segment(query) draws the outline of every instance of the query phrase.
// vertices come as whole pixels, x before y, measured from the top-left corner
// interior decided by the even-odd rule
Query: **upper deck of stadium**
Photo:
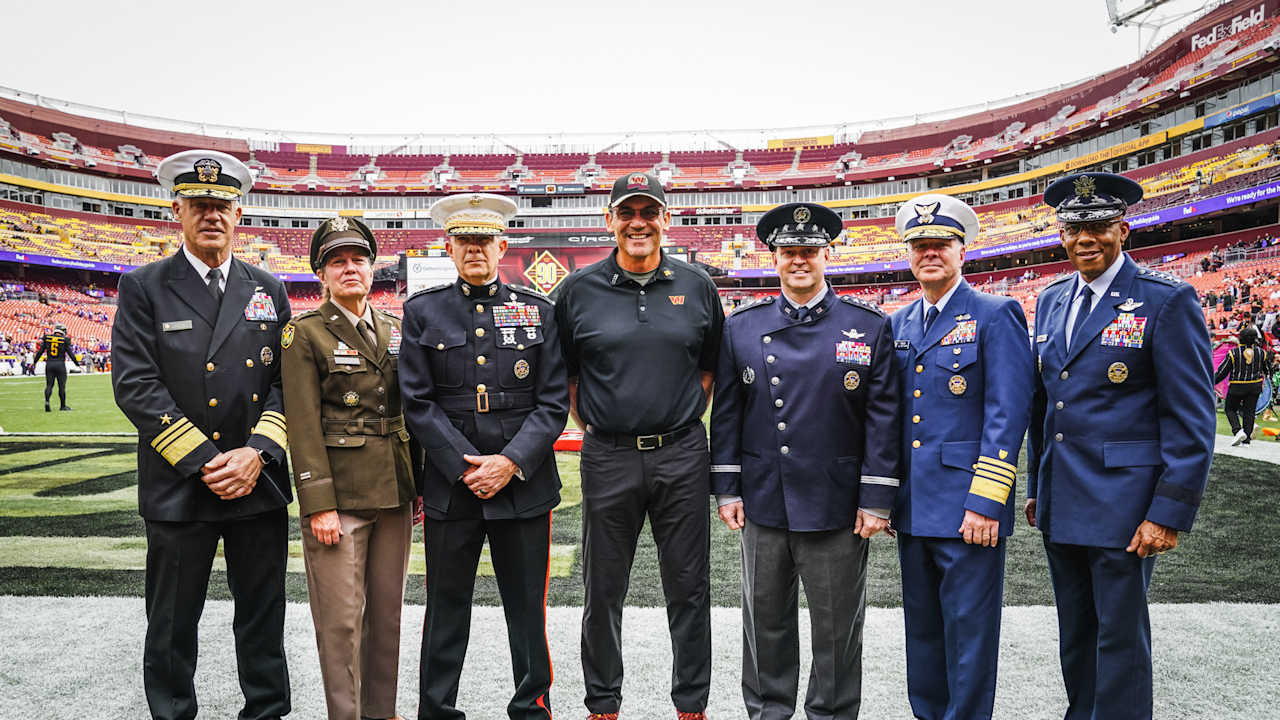
[[[1153,133],[1134,132],[1135,149],[1155,145],[1221,112],[1231,112],[1214,91],[1273,66],[1280,54],[1280,0],[1235,1],[1214,8],[1132,64],[1069,85],[925,115],[782,129],[594,133],[587,135],[440,135],[422,131],[393,135],[328,135],[295,131],[213,126],[87,106],[0,87],[0,155],[20,156],[28,163],[148,182],[162,156],[193,147],[215,148],[247,160],[258,173],[255,193],[432,194],[473,191],[516,192],[523,186],[589,194],[606,190],[617,176],[636,171],[656,171],[672,191],[740,190],[848,185],[951,173],[989,179],[989,169],[1087,139],[1190,101],[1185,121]]]

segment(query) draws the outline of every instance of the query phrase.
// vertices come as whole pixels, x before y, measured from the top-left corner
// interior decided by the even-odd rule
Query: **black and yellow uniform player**
[[[66,404],[66,392],[67,374],[66,361],[70,355],[70,339],[65,325],[57,322],[52,332],[43,335],[32,363],[40,362],[41,357],[45,357],[45,373],[46,383],[44,391],[44,412],[51,412],[50,402],[53,386],[57,383],[61,411],[69,411],[73,409]]]

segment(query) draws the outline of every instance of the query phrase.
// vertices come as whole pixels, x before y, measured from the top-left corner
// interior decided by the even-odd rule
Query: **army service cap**
[[[373,234],[369,227],[356,218],[339,216],[325,221],[314,231],[310,246],[310,262],[313,272],[318,271],[323,265],[328,254],[337,249],[344,247],[354,247],[362,250],[372,261],[376,256],[377,245]]]
[[[813,203],[789,203],[774,208],[763,215],[758,222],[756,228],[757,237],[772,250],[782,246],[827,247],[839,239],[843,231],[843,224],[837,213],[824,205]]]
[[[976,238],[981,227],[976,213],[969,205],[958,199],[945,194],[931,193],[916,197],[904,203],[896,213],[895,224],[897,233],[905,241],[923,238],[960,240],[962,244],[967,244]]]
[[[653,173],[630,173],[620,177],[614,182],[610,196],[609,207],[614,208],[629,198],[639,196],[648,197],[656,201],[665,208],[667,204],[665,197],[665,192],[658,178]]]
[[[156,173],[157,180],[165,188],[180,197],[211,197],[224,200],[239,200],[253,187],[254,177],[250,168],[237,158],[222,152],[210,150],[188,150],[168,156],[159,163]]]
[[[501,195],[482,193],[467,193],[444,197],[433,204],[430,209],[431,218],[437,226],[442,227],[448,236],[465,235],[501,235],[506,232],[510,219],[514,217],[517,211],[517,204],[509,198]]]
[[[1138,183],[1122,175],[1100,172],[1090,172],[1063,176],[1049,185],[1044,194],[1044,202],[1055,209],[1059,221],[1065,223],[1082,223],[1113,219],[1123,217],[1129,207],[1142,199],[1143,189]]]

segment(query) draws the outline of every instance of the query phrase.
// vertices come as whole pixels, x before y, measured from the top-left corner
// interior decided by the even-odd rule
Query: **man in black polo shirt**
[[[619,178],[612,190],[607,224],[620,247],[607,258],[569,276],[560,288],[555,309],[569,376],[572,418],[586,430],[581,456],[583,511],[583,568],[585,595],[582,635],[582,658],[586,691],[585,704],[593,720],[616,720],[622,688],[621,617],[638,536],[647,514],[657,546],[674,655],[672,698],[679,720],[702,720],[710,685],[709,532],[709,452],[701,417],[710,393],[724,317],[715,287],[705,272],[662,254],[660,242],[671,221],[662,186],[652,174],[635,173]]]

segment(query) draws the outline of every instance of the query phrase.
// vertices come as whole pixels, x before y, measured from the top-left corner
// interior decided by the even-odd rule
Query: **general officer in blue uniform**
[[[903,479],[894,505],[893,524],[898,533],[906,640],[908,693],[914,716],[927,720],[978,720],[991,717],[996,685],[1006,541],[1013,530],[1014,503],[1009,501],[1015,483],[1017,459],[1029,421],[1034,370],[1025,317],[1018,301],[975,291],[961,276],[966,244],[976,238],[980,226],[975,212],[966,203],[946,195],[928,194],[907,201],[897,212],[896,229],[906,242],[910,269],[923,288],[922,297],[892,314],[895,348],[901,374]]]
[[[422,486],[427,591],[420,665],[420,720],[460,720],[465,715],[455,704],[469,635],[474,581],[482,546],[487,538],[506,620],[516,688],[507,710],[513,720],[550,719],[552,667],[545,631],[545,600],[549,563],[551,510],[560,502],[560,481],[552,448],[570,413],[567,379],[551,302],[534,290],[501,282],[497,268],[508,242],[501,236],[517,207],[512,200],[498,195],[468,194],[438,200],[431,215],[447,234],[446,247],[459,273],[459,280],[416,292],[405,304],[399,373],[406,425],[426,452],[426,464]]]
[[[1042,531],[1058,608],[1061,662],[1068,701],[1067,720],[1152,718],[1151,642],[1146,593],[1157,554],[1174,549],[1180,532],[1190,530],[1206,485],[1216,427],[1209,338],[1194,288],[1170,276],[1138,267],[1121,249],[1130,231],[1123,217],[1128,206],[1141,199],[1142,187],[1125,177],[1106,173],[1085,173],[1062,177],[1047,188],[1044,201],[1056,209],[1062,244],[1077,272],[1047,287],[1037,300],[1034,343],[1038,371],[1029,442],[1027,520]]]
[[[824,205],[797,203],[777,207],[761,217],[756,234],[772,248],[783,295],[740,308],[726,320],[717,366],[711,430],[712,484],[721,518],[729,528],[742,530],[744,652],[742,686],[747,713],[754,720],[779,720],[793,716],[798,688],[798,581],[803,581],[811,619],[814,656],[804,710],[809,718],[856,719],[861,701],[861,663],[868,539],[885,527],[898,485],[900,466],[898,376],[894,370],[892,327],[883,313],[873,305],[851,297],[838,297],[822,275],[830,256],[829,245],[843,231],[839,217]]]

